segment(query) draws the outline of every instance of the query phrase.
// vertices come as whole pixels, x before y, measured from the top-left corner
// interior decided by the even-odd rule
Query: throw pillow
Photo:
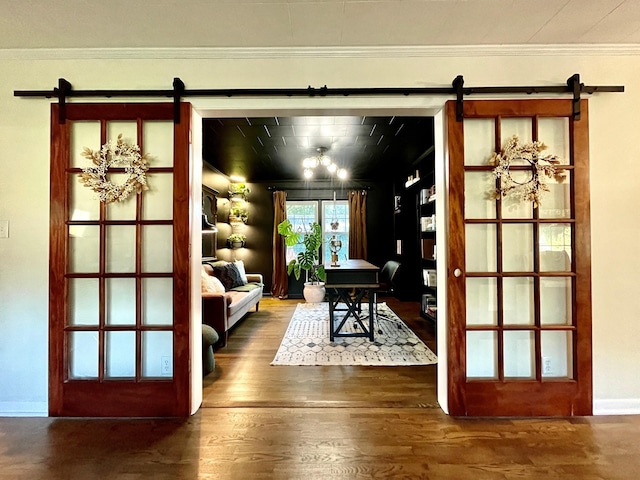
[[[244,264],[242,260],[236,260],[234,263],[236,266],[239,272],[242,279],[243,283],[244,284],[248,283],[248,281]]]
[[[230,290],[235,287],[243,285],[242,279],[239,272],[237,267],[232,263],[225,264],[227,265],[213,266],[214,276],[220,280],[224,286],[225,290]]]
[[[206,273],[203,268],[201,273],[202,287],[202,291],[205,292],[224,293],[225,289],[223,285],[219,279]]]

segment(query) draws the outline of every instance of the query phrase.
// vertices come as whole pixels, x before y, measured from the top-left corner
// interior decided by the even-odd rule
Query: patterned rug
[[[378,319],[374,341],[361,337],[350,337],[336,338],[333,343],[329,339],[329,304],[325,302],[320,304],[302,303],[298,304],[281,344],[271,365],[353,365],[386,366],[428,365],[437,363],[437,357],[385,303],[378,303]],[[342,332],[360,332],[354,329],[352,318],[343,327]],[[368,312],[368,304],[362,303],[362,313],[365,317]],[[369,325],[366,318],[364,324]]]

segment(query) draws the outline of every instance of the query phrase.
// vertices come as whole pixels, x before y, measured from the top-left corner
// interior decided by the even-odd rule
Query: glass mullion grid
[[[502,230],[503,223],[502,212],[502,197],[498,197],[495,202],[496,234],[496,243],[497,301],[497,339],[498,373],[498,381],[503,382],[505,377],[504,374],[504,292],[503,279]],[[494,123],[495,128],[494,137],[494,150],[499,153],[502,144],[501,117],[497,116]],[[500,185],[500,179],[495,179],[495,186],[497,189]]]
[[[142,319],[142,280],[140,276],[142,269],[141,238],[142,240],[142,224],[141,224],[144,200],[142,195],[136,195],[136,231],[135,235],[136,247],[136,263],[135,267],[136,277],[136,306],[135,343],[136,347],[135,364],[135,381],[140,382],[142,378],[142,335],[141,331]],[[137,139],[141,153],[144,152],[144,145],[143,128],[142,119],[137,119]]]

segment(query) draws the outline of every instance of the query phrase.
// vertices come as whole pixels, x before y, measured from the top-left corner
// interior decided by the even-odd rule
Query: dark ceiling
[[[294,180],[303,180],[302,159],[318,154],[317,149],[322,146],[327,149],[326,154],[339,166],[349,170],[349,180],[376,181],[390,181],[394,178],[410,174],[418,162],[433,152],[434,139],[433,118],[427,117],[314,116],[241,118],[203,119],[204,141],[204,161],[224,174],[242,176],[249,182],[260,182]],[[317,168],[313,180],[326,180],[330,177],[326,170]]]

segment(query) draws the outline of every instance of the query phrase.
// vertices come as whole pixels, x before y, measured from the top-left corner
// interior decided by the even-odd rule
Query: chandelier
[[[324,167],[330,175],[335,175],[340,179],[346,179],[348,175],[347,169],[339,168],[326,153],[327,149],[324,147],[318,147],[316,150],[318,151],[318,155],[311,157],[305,158],[302,162],[304,177],[307,179],[311,179],[314,175],[316,167]]]

